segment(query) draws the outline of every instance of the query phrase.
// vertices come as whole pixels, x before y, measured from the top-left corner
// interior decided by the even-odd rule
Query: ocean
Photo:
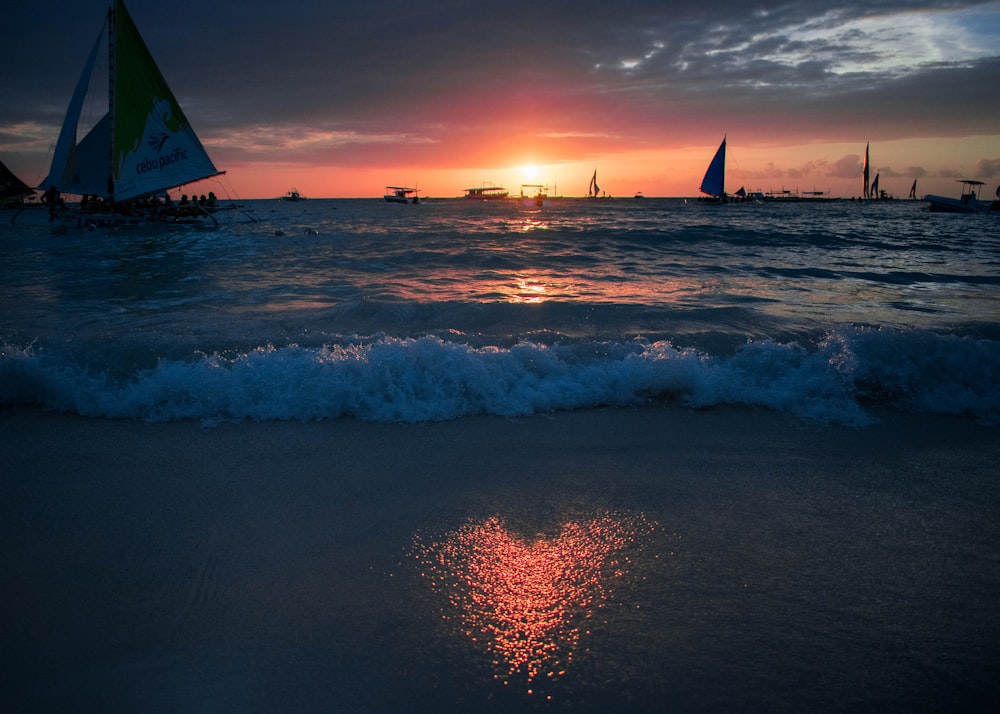
[[[0,575],[0,711],[275,713],[384,712],[992,712],[1000,695],[1000,236],[1000,216],[931,214],[921,202],[777,202],[722,205],[649,198],[555,201],[544,208],[453,199],[398,206],[378,200],[246,201],[255,221],[233,211],[221,225],[52,229],[42,211],[0,214]]]
[[[54,236],[45,222],[0,227],[3,290],[0,329],[0,404],[31,404],[82,415],[146,420],[309,420],[351,417],[366,421],[411,423],[484,414],[518,416],[607,405],[628,406],[663,400],[697,408],[728,404],[754,405],[831,423],[864,424],[875,419],[873,407],[967,416],[994,423],[1000,415],[1000,232],[995,216],[931,215],[921,202],[780,202],[719,206],[674,200],[555,201],[542,209],[511,203],[435,200],[416,206],[365,200],[247,201],[258,220],[213,228],[75,230]]]

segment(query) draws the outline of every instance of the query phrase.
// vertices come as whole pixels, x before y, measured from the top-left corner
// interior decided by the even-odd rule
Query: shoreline
[[[372,424],[352,420],[223,424],[122,422],[18,408],[0,409],[0,465],[7,491],[0,514],[6,593],[2,629],[12,674],[0,688],[0,705],[58,712],[85,701],[102,710],[345,711],[509,711],[545,709],[656,711],[667,700],[682,712],[726,709],[927,711],[952,706],[973,710],[999,695],[1000,565],[993,550],[1000,536],[997,429],[959,418],[880,414],[881,423],[863,427],[829,426],[761,409],[653,406],[636,409],[603,408],[514,419],[488,416],[414,425]],[[599,514],[658,524],[651,536],[623,551],[631,570],[600,606],[563,677],[505,688],[493,679],[488,653],[441,625],[451,610],[426,586],[410,556],[416,536],[438,543],[457,528],[497,517],[524,542],[556,537],[560,526]],[[529,697],[527,688],[554,698]]]

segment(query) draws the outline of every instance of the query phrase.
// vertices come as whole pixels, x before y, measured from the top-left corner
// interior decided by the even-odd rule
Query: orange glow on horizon
[[[503,521],[495,517],[479,523],[470,523],[446,536],[442,541],[425,545],[417,538],[416,549],[426,580],[448,601],[442,618],[488,656],[494,667],[494,679],[509,685],[511,678],[521,673],[530,689],[534,680],[553,680],[564,675],[576,656],[583,636],[589,634],[588,623],[610,597],[613,582],[623,577],[632,563],[627,550],[641,530],[648,530],[650,524],[640,517],[631,525],[609,515],[586,521],[564,523],[556,537],[527,539],[510,532]]]
[[[712,142],[697,146],[681,146],[619,152],[596,152],[586,157],[537,163],[518,154],[508,145],[498,145],[490,158],[497,162],[476,167],[463,166],[462,158],[443,154],[427,164],[353,166],[289,164],[270,164],[263,156],[255,162],[219,157],[216,163],[227,170],[227,179],[240,198],[277,198],[294,186],[309,198],[381,198],[386,185],[418,186],[422,196],[433,198],[461,197],[466,188],[487,185],[504,186],[515,197],[524,183],[541,183],[550,187],[550,195],[585,196],[591,176],[596,168],[601,188],[609,196],[624,198],[641,191],[646,196],[697,196],[701,178],[719,143],[714,136]],[[821,143],[786,146],[779,143],[741,143],[738,133],[728,132],[726,190],[733,193],[742,185],[749,191],[824,191],[835,197],[859,196],[861,181],[860,168],[866,140],[851,143]],[[975,177],[982,157],[995,157],[996,136],[872,142],[872,167],[882,170],[881,185],[898,197],[905,197],[914,178],[918,179],[919,193],[955,194],[955,177]],[[857,172],[841,163],[852,156],[857,158]],[[516,159],[504,163],[503,150]]]

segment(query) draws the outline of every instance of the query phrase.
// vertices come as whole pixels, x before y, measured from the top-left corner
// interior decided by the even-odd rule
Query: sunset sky
[[[418,185],[427,196],[458,196],[468,187],[490,182],[518,191],[520,183],[548,183],[563,195],[582,195],[595,168],[605,192],[613,195],[696,196],[704,170],[724,135],[728,136],[727,190],[822,190],[842,197],[861,194],[861,161],[867,141],[883,188],[905,198],[915,177],[921,193],[958,194],[955,178],[979,178],[993,195],[1000,173],[1000,2],[798,1],[551,0],[541,3],[432,0],[428,2],[301,0],[293,4],[256,0],[198,2],[131,0],[129,11],[196,131],[235,194],[246,199],[280,196],[293,186],[309,197],[377,197],[386,184]],[[29,184],[43,180],[73,86],[103,21],[106,3],[100,0],[15,4],[5,9],[0,48],[6,70],[0,116],[0,159]]]

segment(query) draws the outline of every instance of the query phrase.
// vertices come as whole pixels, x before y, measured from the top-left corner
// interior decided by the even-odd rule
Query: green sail
[[[113,83],[113,126],[112,177],[115,184],[108,191],[116,201],[159,192],[220,173],[208,156],[157,66],[122,1],[115,0],[113,19],[114,24]]]

